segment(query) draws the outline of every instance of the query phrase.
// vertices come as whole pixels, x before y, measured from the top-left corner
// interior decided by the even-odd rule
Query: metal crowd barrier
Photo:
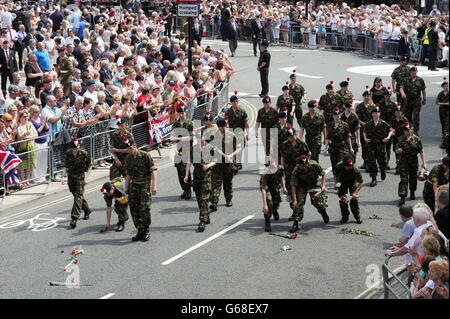
[[[401,285],[401,290],[406,292],[408,299],[412,299],[412,295],[410,289],[407,284],[404,283],[399,277],[399,275],[407,270],[406,268],[402,270],[399,274],[396,274],[388,265],[389,260],[392,256],[387,256],[385,262],[382,266],[383,281],[384,289],[384,299],[389,299],[389,291],[393,294],[396,299],[404,299],[394,289],[391,283],[392,281],[396,281]],[[389,279],[389,274],[392,276]]]

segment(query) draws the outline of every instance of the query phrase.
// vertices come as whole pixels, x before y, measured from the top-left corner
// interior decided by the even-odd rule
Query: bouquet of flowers
[[[429,175],[429,171],[422,166],[420,166],[418,171],[417,174],[417,178],[419,181],[423,181],[427,180]]]
[[[393,132],[391,136],[395,136],[396,134],[396,130],[394,129],[392,129],[392,133]]]
[[[295,233],[292,234],[288,232],[281,232],[277,233],[273,232],[271,232],[268,234],[277,236],[290,239],[294,239],[297,238],[297,234]]]
[[[317,206],[319,209],[323,208],[328,207],[327,200],[328,197],[327,196],[325,193],[326,192],[319,191],[321,192],[317,192],[313,197],[316,201],[317,202]]]
[[[123,196],[118,199],[118,200],[120,204],[128,204],[128,200],[127,196]]]
[[[339,202],[342,205],[348,204],[352,198],[352,196],[351,196],[347,194],[348,195],[342,196],[340,197]]]
[[[375,214],[371,216],[369,216],[369,219],[373,219],[380,220],[383,219]]]
[[[292,250],[293,249],[289,246],[287,245],[282,247],[281,246],[280,251],[282,251]]]
[[[367,231],[359,229],[356,229],[342,228],[340,232],[342,234],[347,234],[362,235],[368,237],[374,237],[374,233],[372,232]]]

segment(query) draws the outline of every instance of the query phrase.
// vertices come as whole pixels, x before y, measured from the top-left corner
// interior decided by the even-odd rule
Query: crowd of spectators
[[[0,22],[3,28],[0,32],[0,70],[2,74],[2,89],[0,93],[0,147],[18,154],[22,161],[18,169],[21,186],[28,186],[30,182],[42,182],[48,171],[48,152],[50,137],[55,145],[67,143],[70,137],[82,137],[91,134],[93,127],[98,132],[117,128],[117,116],[133,119],[132,124],[147,121],[149,110],[152,115],[182,99],[192,109],[214,97],[234,71],[230,60],[225,52],[209,47],[201,47],[195,40],[192,54],[193,64],[192,74],[188,75],[188,42],[185,34],[172,35],[162,22],[164,6],[148,13],[134,7],[122,9],[120,20],[112,7],[83,4],[69,8],[57,2],[24,6],[22,2],[11,2],[0,6]],[[60,61],[67,56],[72,66],[72,75],[67,82],[57,68]],[[99,166],[109,166],[105,161],[99,161]],[[51,163],[56,170],[57,163]]]

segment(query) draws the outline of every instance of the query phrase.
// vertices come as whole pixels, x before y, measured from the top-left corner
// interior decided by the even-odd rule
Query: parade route
[[[305,215],[295,240],[270,235],[265,232],[259,183],[261,163],[244,163],[243,168],[233,179],[233,207],[227,209],[222,192],[217,211],[211,214],[211,222],[203,233],[197,233],[198,209],[195,196],[190,200],[181,199],[176,170],[166,156],[156,160],[158,193],[153,197],[151,211],[150,242],[132,242],[131,238],[136,232],[130,217],[123,232],[110,231],[99,233],[106,220],[106,206],[99,188],[107,180],[108,170],[99,170],[86,187],[86,198],[93,212],[89,221],[80,220],[76,229],[69,228],[72,199],[66,185],[59,187],[46,196],[35,196],[14,205],[7,205],[9,199],[20,195],[6,197],[0,207],[1,270],[0,279],[0,298],[89,299],[140,298],[152,299],[231,298],[256,299],[339,298],[348,299],[371,294],[371,287],[382,279],[381,270],[385,250],[396,243],[401,234],[401,224],[398,215],[398,184],[400,177],[390,170],[385,181],[378,180],[378,187],[369,188],[370,178],[363,170],[364,186],[360,193],[362,225],[356,224],[352,215],[345,227],[339,223],[341,216],[336,192],[333,187],[330,158],[321,153],[320,164],[327,172],[328,214],[331,220],[326,226],[308,199],[305,206]],[[351,78],[349,88],[355,95],[355,100],[361,100],[366,85],[372,86],[374,75],[362,68],[369,64],[383,65],[383,70],[392,69],[397,64],[391,61],[374,59],[351,52],[302,50],[283,47],[270,47],[272,57],[269,78],[269,89],[273,107],[293,67],[297,73],[297,81],[305,87],[308,100],[320,97],[325,91],[325,85],[333,80],[336,85],[347,77]],[[229,92],[238,91],[241,106],[248,112],[251,130],[248,150],[255,150],[261,139],[256,140],[254,129],[258,109],[261,108],[259,74],[256,70],[258,58],[253,56],[250,43],[240,42],[235,57],[231,59],[237,75],[231,78]],[[440,127],[438,127],[438,108],[434,103],[440,88],[440,77],[426,77],[427,104],[422,107],[420,136],[424,145],[427,163],[430,168],[439,162]],[[48,286],[50,281],[64,282],[68,274],[62,270],[71,251],[80,245],[85,251],[77,263],[81,283],[93,285],[73,288]],[[287,231],[292,224],[288,220],[292,213],[283,195],[279,221],[272,221],[272,231],[277,232]],[[343,227],[358,228],[374,232],[374,237],[339,234]],[[222,48],[228,53],[228,42],[206,40],[201,44]],[[406,200],[409,205],[422,201],[423,182],[419,182],[415,201]],[[393,269],[401,267],[405,259],[398,256],[390,261]],[[384,70],[381,74],[384,86],[390,86],[390,73]],[[113,211],[111,220],[113,228],[117,220],[117,215]],[[371,265],[379,266],[379,273],[370,272]],[[357,152],[357,164],[361,166],[361,152]],[[390,166],[395,168],[395,157],[392,153]],[[374,214],[381,216],[381,220],[368,219]],[[288,244],[291,250],[279,250]]]

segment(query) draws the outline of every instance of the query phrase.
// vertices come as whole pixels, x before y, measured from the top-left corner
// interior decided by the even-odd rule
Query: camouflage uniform
[[[325,172],[321,166],[317,162],[310,160],[306,168],[302,169],[300,165],[296,165],[292,173],[292,178],[290,184],[291,186],[295,186],[296,190],[297,203],[297,207],[294,211],[293,217],[295,221],[299,222],[303,219],[304,211],[303,207],[304,207],[308,190],[314,189],[320,186],[320,182],[319,177],[325,175]],[[311,204],[315,207],[322,216],[326,211],[326,207],[320,207],[317,200],[314,196],[316,192],[309,192],[311,200]]]
[[[338,197],[340,198],[348,194],[351,196],[363,181],[362,176],[356,164],[353,164],[350,170],[347,170],[343,162],[339,162],[336,167],[336,174],[337,182],[341,184],[338,190]],[[356,219],[360,216],[360,212],[358,200],[352,197],[350,201],[350,208],[352,213]],[[344,203],[340,202],[340,206],[342,217],[347,218],[349,217],[348,203]]]
[[[195,156],[199,156],[199,159],[195,158],[193,166],[194,166],[193,177],[193,187],[196,197],[198,205],[200,212],[199,217],[200,221],[207,222],[210,212],[208,205],[209,200],[211,195],[212,185],[212,172],[213,168],[209,168],[208,170],[204,171],[202,166],[210,164],[212,161],[216,161],[206,152],[211,152],[212,148],[211,144],[207,144],[205,148],[201,149],[198,143],[194,147]]]
[[[385,100],[383,100],[380,104],[380,118],[385,121],[389,123],[391,122],[392,118],[395,118],[396,103],[392,101],[386,104]],[[387,165],[389,166],[391,151],[393,142],[391,138],[386,144],[387,161]]]
[[[427,180],[425,181],[423,191],[423,197],[424,201],[430,208],[434,214],[435,206],[435,196],[433,188],[433,183],[437,181],[438,187],[449,183],[449,171],[445,169],[443,163],[435,165],[430,172]]]
[[[399,174],[399,169],[400,165],[399,164],[400,158],[399,154],[396,153],[395,150],[397,146],[399,138],[404,135],[403,129],[404,123],[408,121],[403,115],[402,115],[398,121],[394,115],[394,117],[389,123],[395,132],[393,133],[391,137],[394,153],[396,157],[396,173]],[[390,150],[387,150],[388,153],[390,153]]]
[[[304,128],[305,133],[305,141],[311,153],[311,159],[319,163],[319,156],[321,148],[321,139],[323,130],[326,126],[325,119],[323,115],[317,112],[312,119],[308,111],[301,119],[301,127]]]
[[[125,165],[125,160],[128,154],[124,153],[118,153],[116,154],[122,165],[121,167],[116,166],[115,160],[110,168],[110,172],[109,179],[112,180],[116,178],[121,176],[125,177],[126,173],[125,174],[126,169],[124,165]],[[111,135],[111,143],[110,143],[112,148],[123,149],[131,147],[124,142],[119,129],[116,129]],[[134,140],[133,134],[126,129],[124,136],[126,136],[129,140],[132,139]]]
[[[58,70],[58,77],[62,77],[61,84],[63,84],[63,87],[64,97],[66,97],[70,94],[71,90],[71,86],[73,70],[73,65],[70,59],[66,54],[64,57],[59,59]]]
[[[293,97],[294,98],[295,106],[295,110],[294,112],[298,123],[300,127],[301,125],[301,120],[303,115],[302,104],[302,99],[305,94],[306,93],[304,88],[301,84],[297,83],[293,86],[289,83],[289,95]]]
[[[246,130],[245,125],[248,120],[248,116],[245,110],[240,107],[239,106],[235,112],[231,107],[225,112],[225,116],[228,116],[228,127],[233,130],[233,132],[236,136],[239,144],[244,148],[246,146],[245,131]],[[243,152],[240,152],[235,158],[237,168],[238,167],[242,167],[242,156]]]
[[[341,105],[344,105],[344,102],[347,100],[354,100],[354,96],[350,90],[348,90],[344,93],[346,94],[342,94],[342,91],[340,90],[336,93],[340,96],[341,100]]]
[[[278,123],[278,112],[274,108],[270,107],[270,109],[266,112],[264,107],[258,111],[256,122],[260,123],[261,131],[261,137],[262,141],[265,151],[266,156],[270,155],[270,129]]]
[[[295,107],[294,103],[294,98],[290,95],[288,95],[285,99],[283,95],[280,95],[277,100],[276,107],[277,107],[277,111],[284,110],[285,106],[287,109],[287,121],[292,127],[293,123],[293,116],[289,115],[292,111],[293,107]]]
[[[422,143],[419,137],[415,135],[412,135],[411,139],[407,140],[406,136],[402,135],[398,140],[397,148],[402,148],[403,152],[399,154],[400,160],[399,159],[400,168],[399,166],[400,180],[401,178],[398,188],[398,197],[407,197],[408,182],[409,186],[410,192],[415,192],[417,188],[418,154],[423,152],[423,148]]]
[[[116,198],[114,207],[114,211],[118,214],[119,223],[123,223],[128,220],[128,215],[127,211],[128,207],[128,203],[123,204],[118,200],[125,195],[125,181],[123,177],[119,177],[111,181],[111,185],[114,186],[114,192],[112,196],[110,196],[107,194],[104,195],[104,199],[106,203],[107,207],[112,207],[113,199]]]
[[[215,153],[218,159],[217,164],[213,167],[212,174],[212,194],[211,203],[217,205],[220,197],[222,185],[223,184],[224,195],[227,202],[232,200],[233,194],[233,175],[234,163],[230,163],[224,157],[219,155],[217,151]],[[221,136],[219,129],[212,143],[213,146],[224,154],[230,154],[238,148],[239,144],[235,135],[235,134],[225,129],[225,135]],[[229,149],[231,144],[233,149]]]
[[[448,106],[449,100],[449,94],[445,95],[443,90],[438,95],[436,99],[436,102],[443,103],[447,103],[447,105],[445,106],[439,106],[439,114],[441,125],[442,131],[442,135],[444,135],[449,132],[449,104]]]
[[[152,178],[152,172],[157,169],[151,156],[148,152],[138,150],[136,157],[135,159],[132,154],[128,154],[125,160],[126,175],[130,177],[130,182],[128,192],[128,198],[131,215],[135,226],[139,231],[147,228],[151,225],[151,212],[150,208],[152,201],[152,194],[151,190]]]
[[[426,87],[424,80],[420,77],[415,78],[417,79],[413,83],[410,76],[409,78],[402,82],[401,88],[402,87],[406,96],[406,101],[404,105],[404,114],[412,124],[414,131],[418,132],[420,124],[420,114],[422,103],[421,96],[422,92]]]
[[[380,119],[379,120],[378,125],[375,126],[374,120],[369,121],[366,126],[365,130],[367,138],[372,141],[368,144],[368,168],[370,176],[374,179],[377,175],[377,161],[381,170],[385,172],[387,164],[386,144],[382,140],[387,137],[392,127],[386,122]]]
[[[447,133],[443,135],[439,148],[445,150],[445,153],[448,154],[449,154],[449,146],[450,148],[449,139],[449,134],[447,131]]]
[[[200,130],[202,130],[202,135],[205,139],[207,143],[209,143],[214,140],[214,136],[218,133],[218,127],[214,124],[209,128],[204,127]]]
[[[281,123],[279,122],[272,128],[276,128],[278,131],[278,137],[277,144],[275,145],[275,143],[272,139],[272,145],[276,146],[276,147],[274,147],[274,151],[276,150],[278,154],[278,163],[276,164],[280,164],[281,162],[281,148],[282,144],[286,141],[288,137],[286,133],[286,128],[288,125],[281,127]]]
[[[319,109],[323,111],[323,114],[325,119],[325,123],[328,124],[333,121],[333,113],[332,115],[333,110],[337,107],[339,107],[339,109],[342,109],[343,103],[341,99],[341,96],[336,93],[335,93],[330,97],[327,92],[326,94],[322,95],[319,101]]]
[[[369,104],[366,108],[364,102],[359,103],[356,108],[356,113],[358,116],[360,123],[361,127],[360,132],[360,136],[363,137],[363,133],[365,129],[365,125],[371,120],[372,120],[371,111],[374,106],[373,104]],[[364,161],[364,163],[367,163],[368,147],[366,143],[365,142],[364,138],[361,138],[362,157]]]
[[[189,153],[193,153],[192,152],[193,141],[179,141],[176,146],[176,154],[174,159],[175,167],[176,167],[179,181],[181,187],[184,192],[188,192],[190,193],[192,185],[192,181],[190,172],[188,175],[188,179],[187,183],[184,183],[184,179],[186,172],[186,165],[189,158],[186,153],[189,151]],[[183,129],[190,133],[187,135],[180,135],[175,137],[184,137],[189,136],[193,137],[193,122],[188,119],[182,124],[178,118],[173,124],[173,132],[175,132],[175,129]],[[183,156],[183,149],[185,154]]]
[[[86,151],[80,149],[75,157],[71,148],[64,153],[64,166],[67,170],[68,182],[69,191],[73,194],[74,199],[74,203],[71,212],[71,219],[79,219],[81,210],[88,211],[89,209],[88,204],[84,197],[84,189],[85,187],[84,182],[85,174],[92,165],[92,163],[88,154]]]
[[[284,160],[284,165],[285,181],[288,188],[291,184],[291,176],[294,169],[296,165],[296,159],[302,155],[311,156],[309,149],[306,143],[296,138],[296,143],[294,146],[288,139],[283,143],[281,147],[281,155]],[[290,194],[291,193],[289,188],[288,190]]]
[[[274,212],[277,212],[281,202],[280,187],[282,177],[284,173],[281,165],[278,169],[274,174],[266,174],[261,176],[260,181],[260,190],[266,190],[266,199],[269,210],[267,215],[265,215],[266,218],[270,218]]]
[[[350,116],[348,118],[345,113],[346,112],[344,112],[341,117],[341,121],[345,122],[348,124],[350,133],[351,135],[351,139],[352,147],[354,151],[354,158],[356,158],[356,155],[358,151],[357,138],[356,133],[358,129],[360,129],[359,119],[357,114],[355,112],[351,112]]]
[[[329,146],[328,151],[330,155],[330,159],[332,164],[332,169],[334,176],[336,171],[336,166],[338,162],[342,161],[345,155],[350,153],[347,139],[352,136],[351,135],[349,127],[347,123],[341,120],[337,128],[334,123],[335,122],[330,123],[327,128],[327,138],[329,141]]]
[[[395,69],[394,70],[391,75],[391,78],[395,80],[396,82],[397,102],[401,102],[403,106],[404,105],[401,96],[400,91],[400,87],[403,81],[410,77],[410,69],[406,64],[403,68],[403,66],[399,66]]]

